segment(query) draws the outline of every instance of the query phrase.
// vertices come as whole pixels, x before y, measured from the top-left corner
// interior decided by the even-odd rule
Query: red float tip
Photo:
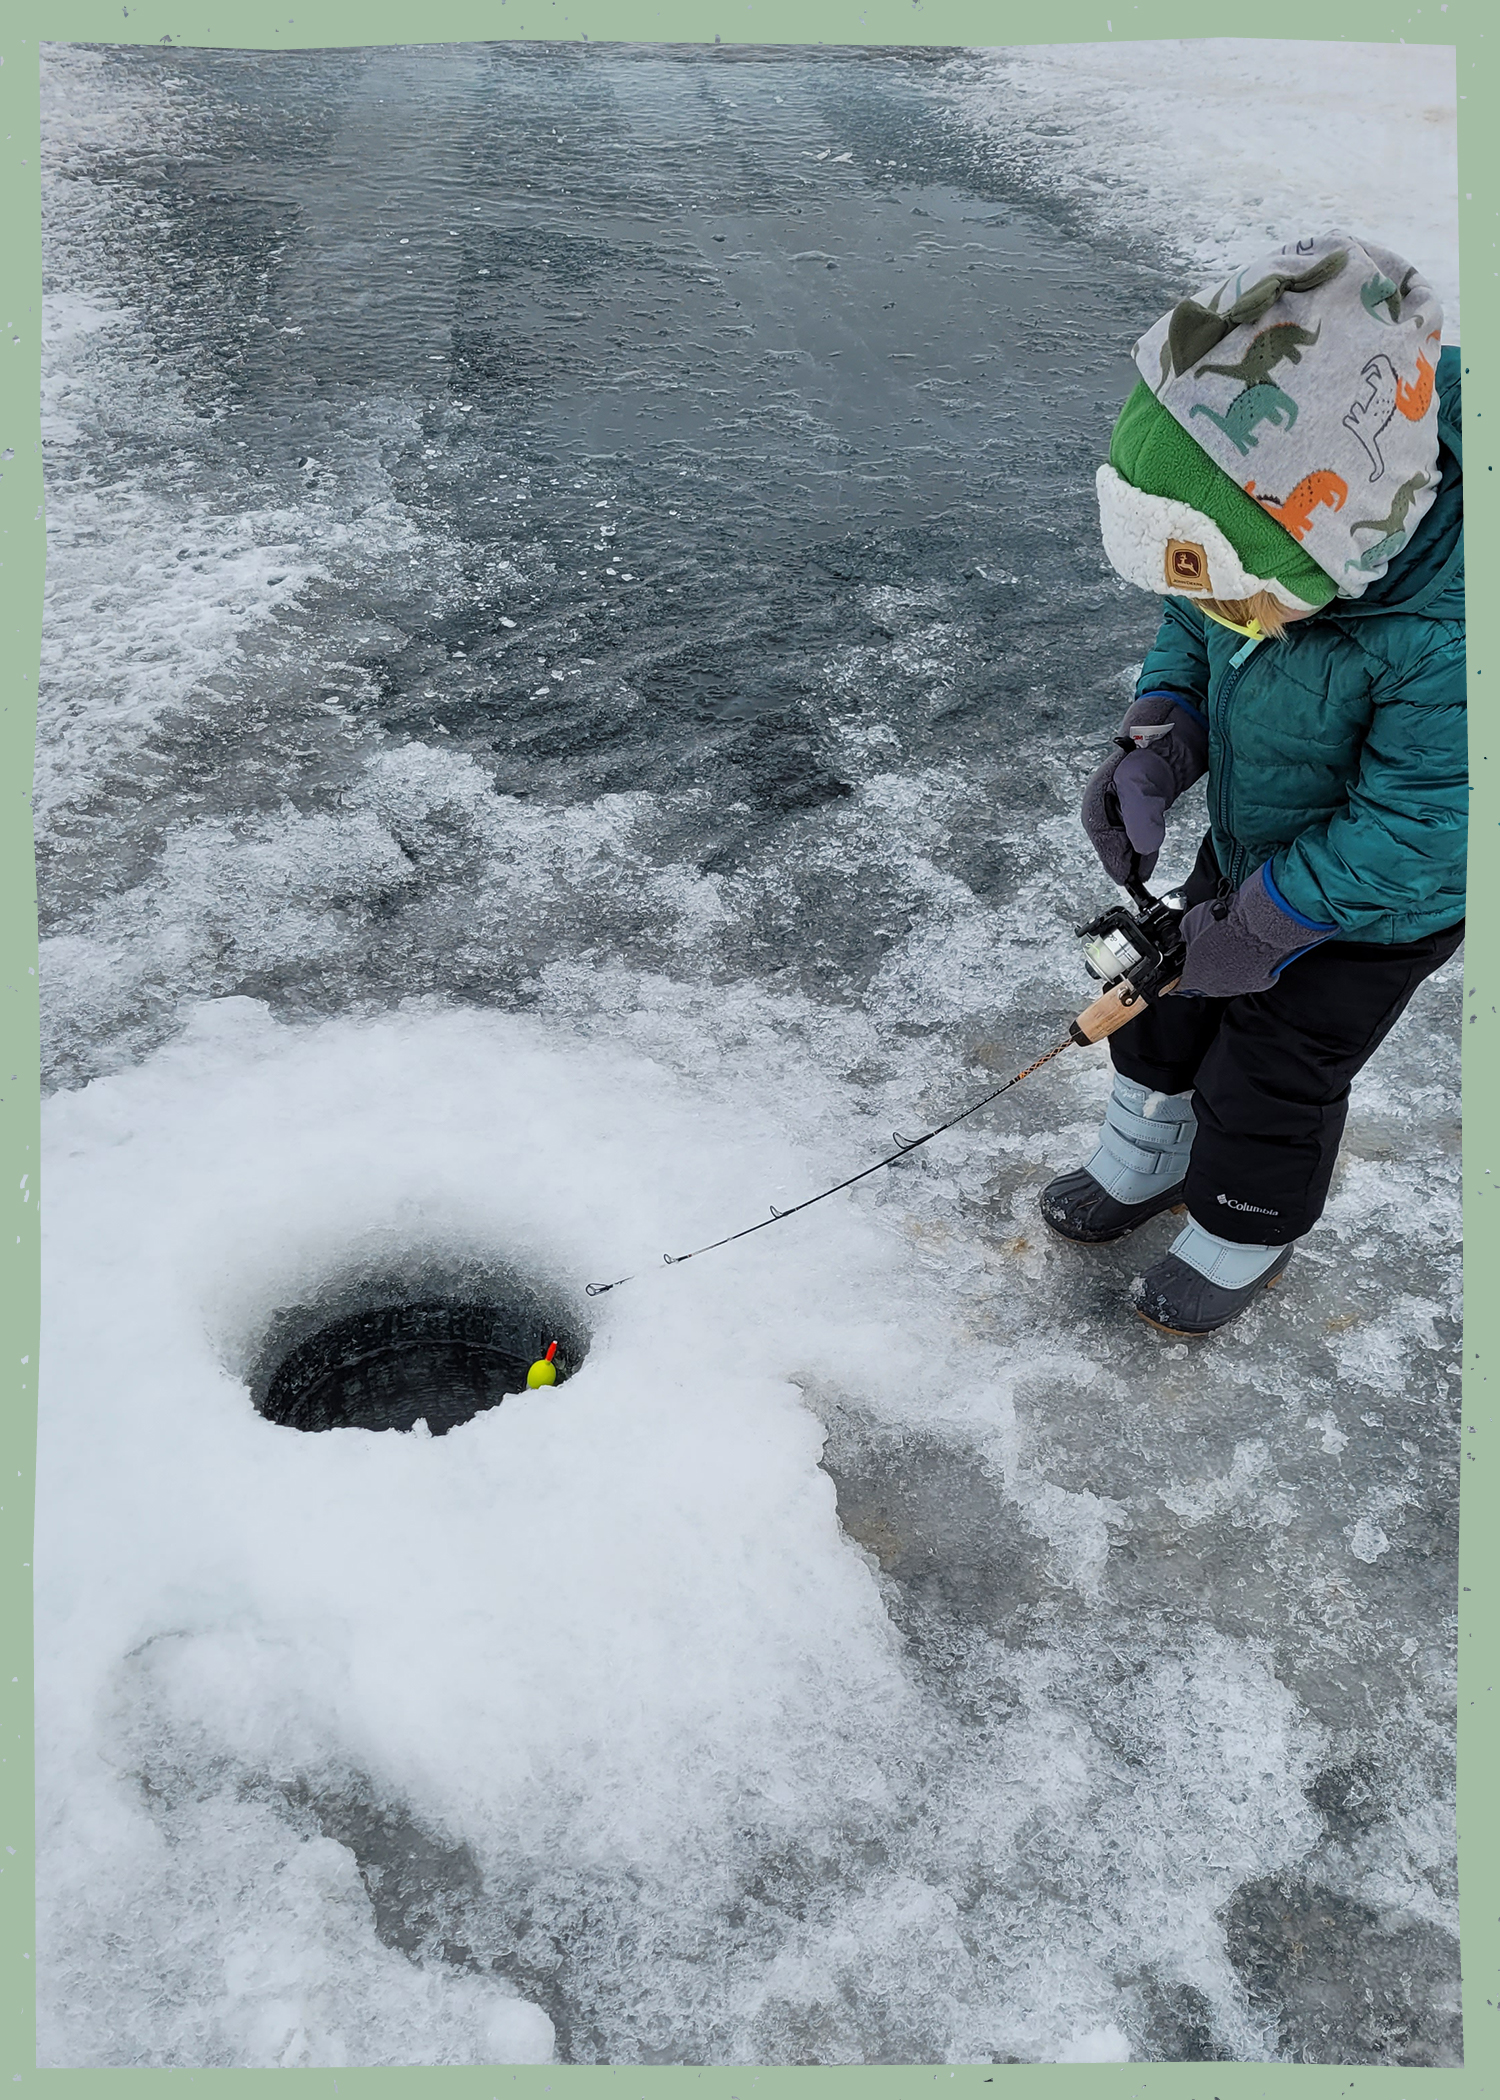
[[[555,1356],[559,1344],[555,1341],[549,1345],[546,1351],[544,1360],[550,1363]]]

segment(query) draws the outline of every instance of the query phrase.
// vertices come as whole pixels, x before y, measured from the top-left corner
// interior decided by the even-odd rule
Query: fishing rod
[[[1170,989],[1180,975],[1184,954],[1179,925],[1186,904],[1179,893],[1155,898],[1136,875],[1124,885],[1134,909],[1117,904],[1075,931],[1082,942],[1084,968],[1104,987],[1097,997],[1073,1020],[1064,1038],[1004,1083],[920,1136],[907,1140],[893,1132],[896,1151],[785,1210],[771,1206],[769,1216],[684,1254],[663,1254],[663,1263],[673,1267],[731,1244],[793,1216],[891,1166],[984,1109],[1071,1046],[1085,1047],[1104,1040],[1135,1017],[1143,1000]],[[587,1284],[586,1295],[598,1297],[634,1279],[627,1275],[611,1282]]]

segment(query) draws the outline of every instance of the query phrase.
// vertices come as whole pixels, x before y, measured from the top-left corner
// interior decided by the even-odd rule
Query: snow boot
[[[1183,1337],[1201,1337],[1222,1329],[1247,1309],[1262,1290],[1272,1287],[1287,1269],[1296,1243],[1280,1247],[1227,1242],[1192,1222],[1180,1234],[1167,1254],[1145,1273],[1136,1309],[1141,1317],[1164,1332]]]
[[[1120,1239],[1166,1209],[1182,1209],[1182,1183],[1137,1204],[1122,1204],[1098,1183],[1086,1167],[1056,1178],[1041,1192],[1040,1205],[1044,1221],[1062,1237],[1079,1244],[1104,1244]]]
[[[1062,1237],[1082,1244],[1102,1244],[1121,1238],[1164,1210],[1181,1208],[1183,1184],[1196,1126],[1189,1093],[1164,1096],[1117,1072],[1096,1150],[1084,1167],[1055,1178],[1041,1193],[1040,1206],[1045,1222]]]

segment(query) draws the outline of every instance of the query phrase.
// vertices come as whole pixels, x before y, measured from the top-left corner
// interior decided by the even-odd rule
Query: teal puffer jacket
[[[1208,719],[1208,799],[1214,845],[1222,869],[1237,886],[1267,861],[1281,897],[1308,920],[1336,925],[1343,939],[1388,943],[1412,940],[1452,925],[1464,916],[1467,800],[1466,689],[1459,352],[1447,347],[1437,365],[1441,484],[1410,544],[1359,600],[1341,601],[1290,626],[1282,640],[1253,643],[1207,619],[1186,599],[1172,597],[1136,691],[1171,692]]]

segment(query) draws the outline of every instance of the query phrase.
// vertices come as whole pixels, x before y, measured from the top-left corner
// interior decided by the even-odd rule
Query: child
[[[1425,978],[1455,951],[1463,932],[1467,790],[1459,354],[1441,349],[1441,307],[1417,269],[1382,248],[1336,233],[1283,248],[1173,309],[1135,347],[1140,380],[1120,415],[1097,483],[1105,552],[1128,582],[1166,595],[1165,615],[1113,753],[1087,784],[1082,823],[1115,880],[1154,868],[1170,803],[1206,772],[1210,827],[1186,887],[1186,960],[1179,983],[1111,1039],[1115,1086],[1097,1148],[1084,1168],[1054,1180],[1041,1195],[1047,1223],[1074,1242],[1113,1241],[1165,1209],[1186,1207],[1190,1223],[1145,1277],[1140,1313],[1172,1334],[1203,1335],[1225,1326],[1281,1275],[1323,1208],[1346,1116],[1349,1087]]]

